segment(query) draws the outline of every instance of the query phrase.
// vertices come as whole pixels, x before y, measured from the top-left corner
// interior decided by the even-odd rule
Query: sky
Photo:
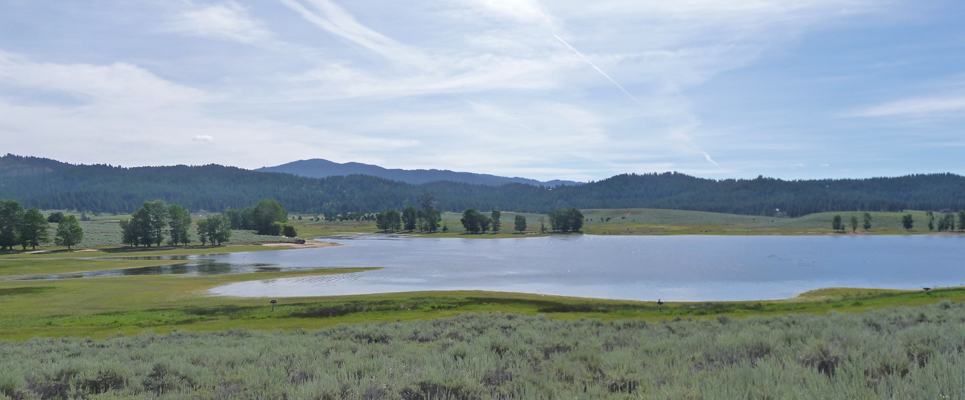
[[[424,1],[265,0],[241,1],[164,0],[59,2],[27,0],[0,0],[0,152],[51,158],[72,163],[132,166],[216,163],[253,169],[312,157],[408,169],[445,169],[540,179],[598,180],[622,173],[678,172],[714,179],[768,177],[787,179],[858,178],[944,172],[965,173],[965,2],[881,0],[714,0],[630,1],[446,0]]]

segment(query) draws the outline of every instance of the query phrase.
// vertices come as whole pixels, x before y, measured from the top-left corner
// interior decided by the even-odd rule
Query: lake
[[[334,247],[203,256],[215,263],[243,265],[274,265],[289,268],[380,267],[384,269],[351,274],[239,282],[211,289],[213,295],[246,297],[278,297],[344,295],[435,290],[480,290],[533,293],[600,298],[654,301],[758,300],[787,298],[808,290],[828,287],[913,288],[965,285],[965,236],[952,235],[930,236],[611,236],[577,235],[511,239],[418,238],[377,235],[324,239],[344,246]]]

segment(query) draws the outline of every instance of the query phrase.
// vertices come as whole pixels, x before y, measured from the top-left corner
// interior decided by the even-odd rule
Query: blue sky
[[[80,163],[106,163],[125,166],[217,163],[252,168],[311,158],[371,163],[391,168],[435,168],[544,179],[599,180],[619,173],[676,171],[709,178],[751,178],[761,175],[789,179],[869,177],[938,172],[965,173],[965,3],[837,0],[720,0],[628,1],[444,0],[423,2],[304,0],[242,1],[112,1],[54,2],[0,0],[0,151]]]

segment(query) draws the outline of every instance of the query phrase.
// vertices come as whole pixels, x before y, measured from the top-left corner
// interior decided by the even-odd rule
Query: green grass
[[[583,210],[584,215],[590,220],[584,225],[584,232],[590,234],[640,234],[665,235],[669,234],[706,235],[769,235],[860,234],[891,235],[902,234],[940,234],[927,230],[927,219],[923,211],[909,211],[915,221],[915,228],[907,232],[901,225],[900,218],[907,213],[871,212],[873,218],[871,230],[866,232],[859,227],[856,233],[852,233],[849,226],[847,233],[834,233],[831,228],[831,221],[834,215],[841,215],[847,225],[851,215],[858,216],[860,225],[862,212],[833,212],[812,214],[796,218],[786,218],[738,215],[692,211],[641,209],[626,209],[622,210]],[[950,235],[960,234],[956,232],[940,233]]]
[[[930,292],[889,290],[829,289],[808,293],[793,299],[772,301],[668,303],[661,307],[651,302],[588,299],[516,293],[499,293],[474,291],[401,293],[355,296],[291,298],[281,299],[273,313],[265,299],[214,297],[207,295],[208,289],[233,282],[362,271],[366,269],[323,269],[311,271],[267,272],[248,274],[190,277],[172,275],[31,281],[15,280],[0,281],[0,338],[27,338],[37,336],[84,336],[103,337],[118,330],[134,333],[147,329],[166,331],[173,329],[219,330],[237,328],[275,329],[316,328],[345,323],[437,318],[464,313],[486,312],[543,313],[559,318],[639,319],[652,321],[677,317],[707,317],[724,313],[736,318],[803,313],[823,314],[830,310],[841,312],[863,311],[869,308],[924,305],[944,300],[965,302],[965,288],[936,289]],[[75,272],[161,264],[159,261],[38,258],[26,261],[22,259],[0,260],[0,276]],[[188,252],[192,248],[156,251],[140,251],[137,255],[159,255]],[[198,314],[198,308],[231,311]]]
[[[656,303],[478,291],[423,292],[280,299],[274,311],[266,298],[209,297],[207,289],[233,282],[356,272],[367,269],[329,269],[194,277],[167,275],[33,281],[0,281],[0,398],[191,398],[453,398],[704,398],[960,398],[965,392],[965,306],[965,287],[920,291],[844,288],[821,289],[790,299],[770,301]],[[28,267],[39,274],[74,268],[101,268],[94,260],[37,257]],[[138,255],[156,255],[193,249],[140,251]],[[1,261],[8,268],[18,268],[14,260]]]
[[[916,221],[914,230],[906,231],[901,225],[900,219],[904,213],[873,212],[873,228],[867,232],[859,228],[858,233],[835,233],[830,228],[832,216],[841,214],[846,224],[852,214],[861,218],[862,213],[850,212],[834,212],[813,214],[797,218],[784,218],[727,214],[694,211],[647,209],[588,209],[582,211],[588,220],[584,226],[583,233],[601,235],[813,235],[869,234],[880,235],[911,234],[940,234],[926,229],[927,219],[923,211],[909,211]],[[502,224],[500,233],[466,234],[460,223],[461,213],[446,212],[442,214],[442,221],[450,230],[446,233],[397,232],[404,235],[464,238],[511,238],[545,236],[539,232],[540,222],[546,216],[539,214],[519,213],[527,218],[527,228],[523,235],[514,231],[514,218],[518,213],[503,211],[500,220]],[[299,237],[308,239],[318,237],[379,233],[373,221],[349,221],[333,222],[308,220],[312,215],[301,214],[303,220],[297,220],[298,214],[291,214],[297,218],[288,222],[296,227]],[[121,233],[118,220],[130,217],[126,215],[91,216],[92,220],[80,222],[86,234],[77,249],[121,247]],[[280,242],[290,242],[294,239],[277,236],[256,235],[253,231],[235,230],[229,244],[246,244]],[[56,250],[63,249],[52,245],[43,246],[40,250]],[[939,233],[949,235],[961,234],[957,232]]]
[[[857,232],[838,233],[831,230],[831,221],[834,215],[841,215],[847,225],[851,215],[858,216],[860,225],[862,212],[833,212],[813,214],[796,218],[785,218],[729,214],[695,211],[652,209],[587,209],[582,211],[587,219],[582,232],[587,234],[606,235],[847,235],[860,234],[885,235],[930,234],[955,235],[960,232],[940,233],[928,230],[926,214],[922,211],[911,211],[899,213],[887,212],[870,212],[873,217],[871,230],[865,231],[859,227]],[[514,232],[514,219],[517,213],[503,211],[501,215],[502,229],[498,234],[465,234],[460,222],[461,213],[445,212],[441,220],[450,228],[450,232],[429,234],[417,232],[410,233],[402,232],[396,234],[419,236],[471,238],[511,238],[545,236],[539,232],[541,218],[545,220],[545,214],[519,213],[527,218],[527,229],[524,236]],[[300,237],[322,237],[349,234],[379,233],[374,222],[343,222],[309,221],[306,214],[301,221],[292,221],[298,230]],[[901,225],[901,216],[907,213],[912,214],[915,221],[915,228],[907,232]]]
[[[162,336],[148,331],[133,337],[121,331],[104,341],[84,339],[38,339],[22,342],[0,341],[0,398],[56,398],[407,399],[455,399],[560,398],[627,399],[959,399],[965,397],[965,306],[945,302],[927,307],[888,309],[853,314],[803,315],[737,320],[722,316],[709,319],[676,319],[654,323],[644,321],[562,320],[532,315],[480,313],[427,321],[401,321],[345,325],[320,330],[191,332],[179,331]],[[245,309],[194,309],[196,315],[231,314]]]

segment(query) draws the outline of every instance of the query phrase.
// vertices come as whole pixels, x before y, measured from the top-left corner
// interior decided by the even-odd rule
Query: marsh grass
[[[87,339],[34,339],[24,342],[0,341],[0,398],[105,398],[474,399],[506,398],[789,399],[932,399],[965,398],[965,306],[943,303],[923,307],[883,309],[859,313],[738,319],[720,318],[655,322],[595,319],[561,320],[535,315],[481,313],[424,321],[351,324],[315,331],[263,331],[175,332],[165,335],[150,333],[98,341]]]

